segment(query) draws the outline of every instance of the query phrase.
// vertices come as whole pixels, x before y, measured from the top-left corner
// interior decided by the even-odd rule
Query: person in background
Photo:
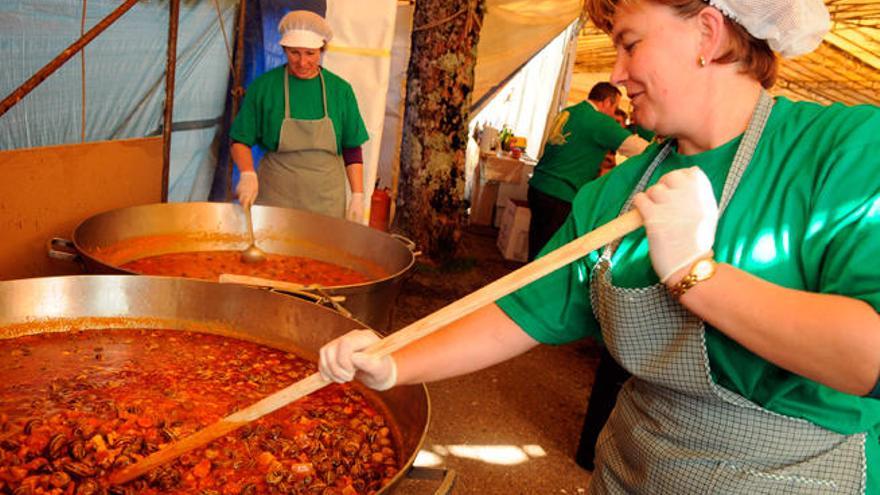
[[[528,199],[531,216],[529,231],[529,259],[533,260],[538,252],[567,218],[571,208],[571,202],[579,188],[599,175],[600,167],[607,153],[618,151],[627,156],[639,154],[646,148],[647,142],[624,129],[613,119],[621,97],[621,91],[609,82],[599,82],[591,89],[587,100],[566,108],[556,117],[547,140],[543,154],[536,166],[529,182]]]
[[[601,165],[600,163],[599,177],[607,173],[617,165],[617,160],[616,153],[610,151],[606,153]],[[628,117],[625,111],[619,108],[615,110],[614,118],[622,127],[626,128],[628,124],[626,124]]]
[[[278,26],[287,63],[260,76],[249,85],[240,111],[233,122],[230,132],[232,141],[231,154],[242,175],[236,190],[239,201],[244,205],[257,204],[300,209],[359,222],[363,220],[364,200],[362,145],[369,138],[351,84],[320,65],[322,56],[332,35],[331,27],[322,16],[307,10],[294,10],[283,16]],[[255,169],[251,149],[256,144],[267,150],[260,162],[259,178]],[[346,208],[346,177],[351,191],[351,197]]]
[[[729,494],[880,493],[880,265],[876,260],[880,247],[880,107],[821,104],[769,96],[778,68],[777,54],[794,57],[815,50],[830,27],[830,17],[823,0],[764,0],[758,9],[752,0],[588,0],[584,5],[595,25],[611,35],[618,54],[611,79],[626,88],[639,123],[667,138],[577,192],[570,217],[543,250],[549,252],[635,208],[643,219],[643,227],[385,357],[360,352],[380,338],[370,332],[353,332],[327,343],[320,351],[319,369],[325,378],[339,382],[356,378],[375,389],[437,380],[486,368],[544,343],[561,344],[585,337],[602,338],[612,356],[633,375],[624,385],[598,441],[590,493]]]

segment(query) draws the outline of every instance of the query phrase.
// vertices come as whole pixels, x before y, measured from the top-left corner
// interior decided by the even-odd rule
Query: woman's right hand
[[[354,330],[331,341],[320,349],[319,371],[324,379],[338,383],[350,382],[355,376],[365,385],[375,390],[381,391],[389,389],[395,385],[397,380],[397,368],[394,359],[389,355],[378,357],[362,352],[366,348],[381,340],[377,334],[369,330]]]
[[[242,206],[251,206],[255,201],[258,194],[259,186],[257,175],[255,171],[246,171],[241,172],[238,184],[236,188],[236,193],[239,201]]]
[[[636,195],[633,203],[643,217],[649,244],[649,252],[652,264],[661,281],[665,283],[677,272],[689,266],[697,260],[710,254],[712,250],[719,213],[711,183],[703,171],[696,167],[675,170],[661,177],[657,184]]]

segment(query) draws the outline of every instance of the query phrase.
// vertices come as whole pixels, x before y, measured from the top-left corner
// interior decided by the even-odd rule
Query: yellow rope
[[[387,58],[391,56],[391,51],[387,49],[378,49],[357,47],[345,46],[333,44],[328,44],[327,50],[333,52],[376,57]]]

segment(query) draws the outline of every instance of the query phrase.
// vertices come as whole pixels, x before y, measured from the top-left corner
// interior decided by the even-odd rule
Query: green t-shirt
[[[603,160],[607,152],[617,150],[623,141],[632,134],[624,128],[613,118],[596,110],[589,102],[584,101],[565,109],[557,116],[550,133],[542,156],[535,168],[529,185],[549,195],[570,203],[581,186],[597,177]]]
[[[251,146],[257,144],[267,151],[276,151],[284,113],[283,77],[286,72],[285,64],[262,74],[249,85],[242,105],[231,127],[230,134],[232,140]],[[332,120],[337,138],[337,149],[339,154],[345,148],[356,148],[368,140],[368,134],[360,113],[354,92],[350,84],[328,70],[322,68],[326,88],[327,112]],[[291,116],[298,119],[315,120],[324,116],[320,77],[305,80],[290,75],[289,82]]]
[[[880,311],[880,157],[880,110],[876,107],[794,103],[780,96],[775,105],[754,156],[725,212],[719,220],[714,247],[716,258],[780,286],[813,292],[839,294],[865,301]],[[712,376],[715,382],[777,413],[804,419],[842,434],[867,432],[868,493],[880,493],[880,400],[842,393],[772,365],[707,324],[706,338]],[[564,343],[588,336],[601,337],[589,298],[589,274],[601,253],[597,250],[581,260],[559,270],[498,301],[499,306],[532,337],[544,343]],[[544,249],[545,253],[615,218],[644,171],[661,148],[656,143],[638,157],[632,158],[601,178],[586,185],[574,200],[572,214]],[[616,285],[631,288],[648,286],[659,282],[649,258],[644,228],[625,237],[613,258],[613,278]],[[712,182],[718,199],[741,137],[718,148],[688,157],[673,152],[655,171],[651,183],[670,170],[699,165]]]

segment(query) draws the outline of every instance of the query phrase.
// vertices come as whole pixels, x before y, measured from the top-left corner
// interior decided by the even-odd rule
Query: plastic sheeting
[[[385,187],[393,189],[398,180],[397,173],[394,169],[399,161],[402,128],[405,106],[404,96],[405,96],[408,65],[410,54],[412,19],[414,8],[409,4],[398,5],[397,10],[395,32],[391,55],[389,80],[386,98],[383,134],[380,147],[379,164],[377,172],[377,178],[381,187]],[[395,208],[394,202],[391,208]]]
[[[82,88],[85,83],[85,142],[160,135],[164,102],[169,2],[149,0],[138,3],[84,48],[85,81],[82,76],[81,55],[76,55],[0,118],[0,149],[15,149],[82,142]],[[232,42],[237,0],[212,0],[196,2],[181,2],[178,35],[169,193],[169,201],[203,200],[207,198],[216,161],[215,139],[224,110],[229,72],[228,56],[217,13],[218,6],[228,38]],[[0,94],[6,96],[81,36],[82,9],[86,9],[85,32],[120,5],[117,0],[5,0],[0,5],[0,55],[3,69],[0,73]]]
[[[469,129],[472,136],[474,127],[488,125],[500,129],[505,125],[513,131],[515,135],[527,137],[526,154],[531,157],[539,157],[548,115],[555,114],[560,103],[557,98],[556,87],[571,69],[569,54],[576,43],[575,21],[530,60],[521,70],[517,72],[471,120]],[[469,179],[467,186],[468,191],[472,186],[473,170],[478,160],[478,145],[472,138],[468,144],[466,175]]]

